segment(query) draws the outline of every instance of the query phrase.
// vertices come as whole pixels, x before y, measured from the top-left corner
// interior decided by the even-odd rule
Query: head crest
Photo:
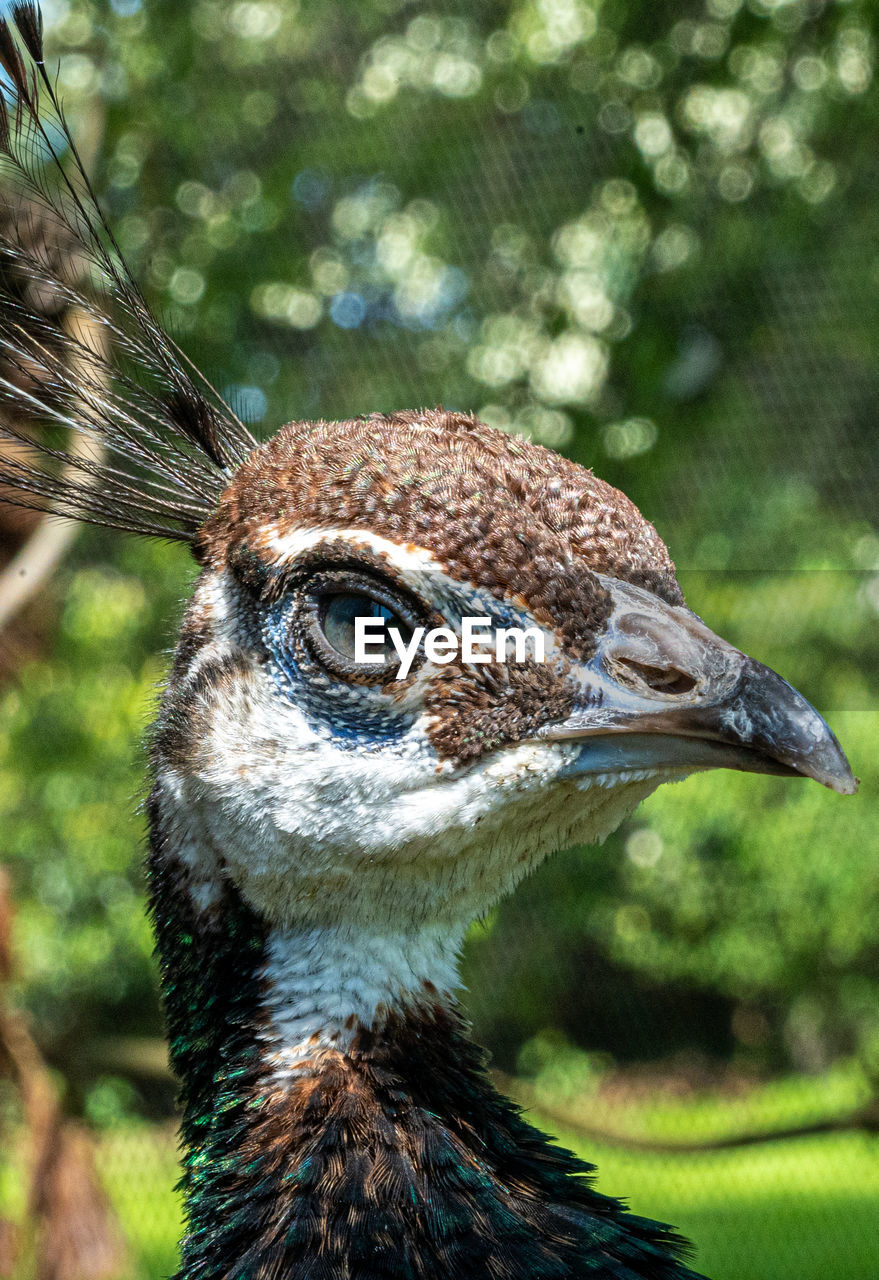
[[[257,444],[247,429],[157,322],[131,274],[99,205],[44,61],[41,11],[36,3],[14,3],[11,23],[0,18],[0,64],[5,72],[0,90],[0,436],[16,443],[0,455],[0,484],[4,500],[107,526],[188,541],[214,507],[232,471]],[[36,421],[68,429],[68,448],[59,450],[31,434],[27,424]]]

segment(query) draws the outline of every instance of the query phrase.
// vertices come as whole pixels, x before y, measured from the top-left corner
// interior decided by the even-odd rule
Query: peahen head
[[[154,754],[164,817],[177,842],[198,851],[188,865],[190,890],[207,911],[226,877],[232,880],[250,906],[275,927],[345,927],[384,935],[419,927],[464,928],[544,857],[571,843],[601,841],[658,784],[712,766],[810,776],[841,792],[853,790],[854,780],[833,734],[807,702],[779,677],[712,633],[684,604],[669,555],[656,532],[628,499],[581,467],[462,415],[435,410],[334,423],[291,423],[244,461],[195,539],[203,571],[186,619]],[[463,619],[480,618],[484,642],[469,662],[461,644],[439,661],[419,646],[404,679],[390,639],[368,666],[354,660],[356,617],[384,618],[407,639],[441,625],[461,639]],[[497,632],[515,627],[542,632],[542,662],[534,645],[498,661]]]

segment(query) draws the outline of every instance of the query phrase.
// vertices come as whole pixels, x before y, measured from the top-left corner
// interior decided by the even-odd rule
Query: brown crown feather
[[[593,575],[597,572],[641,585],[672,604],[683,603],[673,564],[660,537],[629,499],[585,468],[542,447],[492,429],[472,416],[435,409],[378,415],[342,422],[290,422],[241,466],[193,543],[197,558],[214,569],[228,565],[231,551],[242,547],[269,561],[268,534],[289,528],[356,528],[427,549],[452,577],[503,596],[519,595],[540,622],[557,626],[573,650],[592,647],[594,634],[609,608],[606,591]]]

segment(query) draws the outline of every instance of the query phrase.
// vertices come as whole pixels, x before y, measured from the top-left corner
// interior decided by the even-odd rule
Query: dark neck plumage
[[[592,1168],[547,1141],[492,1087],[482,1058],[452,1002],[429,999],[387,1015],[380,1028],[356,1028],[343,1050],[323,1046],[281,1075],[273,1064],[266,1012],[267,931],[231,887],[208,914],[191,904],[184,863],[154,834],[151,861],[152,899],[173,1063],[182,1083],[185,1206],[188,1221],[178,1280],[291,1280],[305,1276],[331,1280],[526,1280],[588,1276],[594,1280],[685,1280],[692,1273],[677,1260],[681,1242],[661,1225],[628,1215],[619,1203],[590,1189]]]

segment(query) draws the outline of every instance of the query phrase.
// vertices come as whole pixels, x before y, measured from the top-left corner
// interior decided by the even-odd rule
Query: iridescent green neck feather
[[[191,903],[185,866],[155,830],[151,862],[152,899],[173,1063],[182,1083],[186,1231],[178,1280],[232,1276],[246,1280],[319,1275],[325,1280],[527,1280],[586,1276],[617,1280],[692,1280],[692,1274],[678,1259],[682,1242],[667,1229],[625,1212],[619,1202],[591,1189],[592,1168],[550,1142],[497,1093],[456,1009],[427,989],[417,1006],[387,1012],[380,1027],[356,1027],[344,1052],[319,1046],[294,1074],[279,1075],[273,1066],[266,995],[267,930],[230,887],[207,913]]]

